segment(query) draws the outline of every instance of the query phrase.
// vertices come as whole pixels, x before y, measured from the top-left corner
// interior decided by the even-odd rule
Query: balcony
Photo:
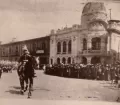
[[[106,55],[106,51],[96,50],[84,50],[80,53],[78,54],[85,55],[102,55],[100,54],[105,55]]]
[[[57,54],[61,54],[61,52],[57,52]]]

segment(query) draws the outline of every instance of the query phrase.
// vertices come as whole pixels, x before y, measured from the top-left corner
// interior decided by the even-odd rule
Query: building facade
[[[120,22],[117,20],[108,20],[107,18],[107,14],[106,9],[104,5],[104,3],[96,2],[90,2],[86,4],[83,9],[81,19],[81,25],[73,25],[73,26],[68,28],[66,27],[63,29],[59,29],[56,31],[52,30],[50,36],[50,62],[51,64],[56,63],[63,63],[67,64],[74,63],[86,63],[84,64],[91,63],[93,64],[98,63],[112,63],[118,59],[119,59],[119,54],[120,36]]]
[[[17,61],[19,58],[23,53],[22,49],[24,45],[26,45],[31,55],[32,54],[34,56],[39,57],[40,64],[48,64],[49,62],[50,47],[49,42],[50,44],[49,40],[50,42],[50,38],[51,37],[48,36],[44,37],[33,39],[21,41],[4,44],[1,44],[0,47],[0,59],[3,60]]]

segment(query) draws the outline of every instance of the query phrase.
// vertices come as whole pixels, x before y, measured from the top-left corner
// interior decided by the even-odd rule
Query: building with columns
[[[76,24],[71,27],[66,27],[62,29],[58,29],[57,31],[53,30],[51,31],[50,38],[50,58],[49,62],[52,64],[57,63],[63,63],[67,64],[74,63],[86,63],[84,64],[91,63],[93,64],[98,63],[114,63],[114,61],[119,60],[120,40],[120,21],[118,20],[108,20],[107,18],[107,14],[106,9],[104,3],[98,2],[88,2],[84,7],[82,12],[81,21],[81,26],[80,24],[76,25]]]

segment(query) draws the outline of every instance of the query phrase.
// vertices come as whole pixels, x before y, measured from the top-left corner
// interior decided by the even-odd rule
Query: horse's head
[[[35,67],[39,65],[39,57],[32,57],[33,59],[32,58],[33,64],[34,68]]]

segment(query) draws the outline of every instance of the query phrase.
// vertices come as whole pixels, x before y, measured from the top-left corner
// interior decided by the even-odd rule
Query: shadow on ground
[[[7,92],[11,94],[22,95],[20,91],[21,88],[18,86],[10,86],[10,89],[8,91],[4,91]],[[39,87],[35,87],[34,86],[33,91],[37,90],[46,91],[46,92],[51,90],[45,88]]]
[[[51,90],[44,88],[40,87],[42,88],[38,87],[34,87],[33,90],[37,90],[46,91],[46,92]]]
[[[9,92],[11,94],[21,95],[21,92],[17,90],[13,90],[11,89],[7,91],[4,92]]]
[[[12,86],[9,88],[13,88],[18,90],[22,89],[18,86]]]
[[[20,89],[22,89],[18,86],[10,86],[10,89],[8,91],[4,91],[9,93],[12,94],[21,95]]]

